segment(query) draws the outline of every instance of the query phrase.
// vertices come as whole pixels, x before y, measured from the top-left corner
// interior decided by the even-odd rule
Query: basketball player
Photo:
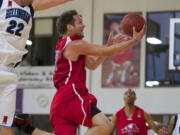
[[[0,135],[13,135],[13,131],[11,127],[15,111],[16,93],[17,81],[17,77],[13,70],[16,63],[20,62],[23,55],[27,53],[27,51],[25,48],[26,42],[29,37],[29,33],[31,28],[32,22],[32,18],[34,14],[34,11],[40,10],[47,9],[54,6],[65,3],[72,0],[0,0]]]
[[[93,70],[97,68],[99,64],[103,62],[107,56],[110,56],[121,52],[136,45],[140,41],[144,35],[146,30],[145,25],[141,32],[137,33],[133,27],[133,36],[130,40],[119,43],[115,45],[107,46],[102,46],[88,43],[83,39],[84,35],[83,31],[85,26],[79,14],[75,10],[71,10],[62,14],[57,21],[57,28],[59,32],[63,37],[58,39],[56,47],[56,58],[55,62],[56,66],[53,78],[54,84],[57,89],[56,93],[51,104],[50,115],[50,121],[54,131],[54,135],[76,135],[77,126],[81,125],[85,126],[89,128],[85,135],[108,135],[112,132],[112,127],[111,123],[101,111],[96,106],[97,100],[92,94],[88,93],[88,90],[86,86],[86,68]]]
[[[164,128],[160,129],[156,126],[151,117],[148,113],[144,112],[144,110],[135,105],[136,95],[134,91],[130,89],[129,89],[124,93],[124,97],[125,107],[124,107],[117,112],[112,117],[113,131],[117,128],[118,135],[147,135],[148,126],[147,128],[146,123],[147,122],[151,129],[152,129],[159,135],[165,135],[169,134],[168,130],[167,130]],[[112,131],[112,135],[113,135],[113,133]]]
[[[173,117],[170,121],[170,130],[172,135],[180,135],[180,114],[177,114],[174,116]]]

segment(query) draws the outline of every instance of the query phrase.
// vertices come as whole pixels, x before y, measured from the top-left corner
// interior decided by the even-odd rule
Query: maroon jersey
[[[77,61],[74,62],[66,59],[63,56],[63,52],[65,48],[71,41],[80,39],[82,39],[76,36],[70,36],[70,37],[59,39],[56,46],[56,57],[55,62],[56,66],[53,78],[54,84],[57,89],[57,91],[52,101],[50,111],[50,121],[54,131],[55,135],[63,134],[68,135],[76,134],[76,129],[78,125],[81,125],[86,126],[90,128],[91,126],[91,104],[96,104],[97,102],[96,98],[92,95],[93,94],[88,93],[88,89],[86,87],[86,78],[85,61],[85,57],[84,55],[80,55]]]
[[[83,91],[78,91],[79,93],[84,94],[88,92],[87,88],[86,87],[86,78],[85,61],[85,56],[83,55],[80,56],[77,61],[74,62],[66,59],[63,56],[63,50],[66,46],[67,44],[73,40],[75,40],[82,39],[77,36],[70,36],[70,37],[59,39],[56,46],[55,63],[56,65],[54,74],[53,79],[55,87],[59,90],[66,85],[71,85],[73,84],[79,89]],[[80,89],[81,88],[83,89]]]
[[[119,111],[116,114],[117,125],[118,135],[147,135],[147,131],[148,129],[145,123],[144,115],[144,111],[140,108],[136,106],[135,105],[135,110],[133,114],[132,118],[128,118],[125,112],[125,108],[123,108]]]

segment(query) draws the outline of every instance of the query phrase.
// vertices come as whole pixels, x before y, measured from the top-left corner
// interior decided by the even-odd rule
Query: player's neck
[[[125,107],[125,111],[130,112],[128,113],[133,112],[134,112],[135,107],[134,104],[132,105],[126,105]]]
[[[64,34],[63,37],[64,38],[71,36],[73,36],[73,34],[68,32]]]
[[[135,107],[136,106],[132,106],[126,105],[125,109],[125,113],[128,119],[129,117],[131,119],[134,113]]]
[[[72,33],[67,33],[63,35],[63,38],[66,38],[72,36],[73,37],[75,37],[84,38],[79,35],[71,34]]]

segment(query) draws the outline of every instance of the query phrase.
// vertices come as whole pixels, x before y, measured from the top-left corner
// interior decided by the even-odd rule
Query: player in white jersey
[[[27,51],[25,48],[26,42],[29,37],[29,33],[31,29],[32,23],[32,19],[34,12],[34,11],[46,9],[53,7],[57,5],[65,3],[72,0],[0,0],[0,135],[14,135],[13,131],[11,127],[15,111],[16,93],[17,81],[17,77],[15,73],[13,71],[14,67],[17,63],[21,61],[23,55],[27,53]]]
[[[174,115],[176,116],[172,118],[170,122],[170,130],[172,131],[172,135],[180,135],[180,114],[176,114],[178,115]]]

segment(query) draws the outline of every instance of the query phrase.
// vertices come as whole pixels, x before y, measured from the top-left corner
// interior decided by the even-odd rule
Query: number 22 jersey
[[[28,41],[30,31],[32,26],[32,18],[34,13],[33,10],[32,6],[25,6],[23,7],[19,5],[13,0],[0,0],[0,66],[13,66],[17,63],[21,61],[23,55],[27,53],[27,50],[25,49],[26,43],[27,39]]]

